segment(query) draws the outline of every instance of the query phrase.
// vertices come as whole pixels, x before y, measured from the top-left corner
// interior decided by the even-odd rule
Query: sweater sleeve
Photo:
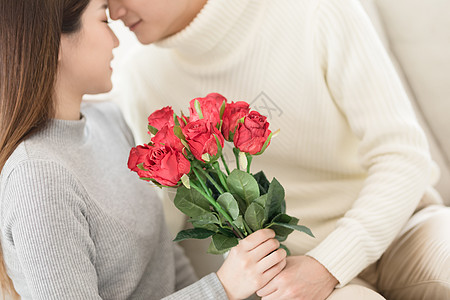
[[[183,250],[178,244],[174,243],[174,259],[175,263],[176,281],[176,285],[174,289],[179,290],[193,283],[197,278],[193,268],[189,260],[185,255]]]
[[[71,174],[58,164],[45,161],[25,161],[20,164],[11,172],[5,187],[2,202],[2,244],[9,273],[19,294],[23,291],[29,290],[30,295],[22,295],[23,298],[42,299],[101,299],[98,293],[97,276],[95,267],[95,247],[89,233],[89,224],[85,217],[86,208],[83,199],[83,191]]]
[[[162,299],[171,300],[199,299],[208,299],[223,300],[227,300],[228,298],[224,289],[216,274],[215,273],[211,273],[198,281]]]
[[[321,0],[317,10],[317,20],[315,38],[318,54],[322,59],[320,63],[331,95],[338,109],[342,111],[346,118],[350,129],[360,140],[358,158],[367,175],[358,197],[351,208],[337,223],[336,228],[318,246],[307,253],[325,266],[340,282],[339,287],[345,285],[371,263],[379,258],[396,236],[411,215],[430,183],[431,165],[426,138],[417,122],[411,105],[389,58],[369,20],[357,0]]]
[[[221,283],[215,273],[212,273],[195,282],[196,276],[190,262],[184,254],[182,248],[176,244],[174,244],[174,251],[176,271],[176,288],[177,292],[163,299],[171,300],[184,299],[228,299]]]

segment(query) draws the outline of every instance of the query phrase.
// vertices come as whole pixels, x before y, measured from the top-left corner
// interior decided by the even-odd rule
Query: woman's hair
[[[0,171],[2,170],[7,160],[19,144],[31,133],[42,126],[53,116],[55,111],[53,95],[58,66],[61,35],[75,33],[81,28],[81,16],[90,0],[0,0]],[[2,253],[0,247],[0,279],[3,292],[17,296],[11,281],[7,274]]]

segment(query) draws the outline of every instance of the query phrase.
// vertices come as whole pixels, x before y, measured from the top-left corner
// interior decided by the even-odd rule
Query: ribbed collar
[[[82,113],[80,120],[67,120],[53,119],[49,120],[42,130],[37,133],[37,135],[44,137],[52,142],[62,145],[66,145],[83,144],[87,140],[89,132],[88,133],[88,128],[86,125],[86,118]]]
[[[265,1],[261,0],[209,0],[193,21],[183,30],[165,39],[154,44],[160,47],[171,48],[179,55],[191,59],[208,56],[216,58],[228,53],[245,40],[260,15],[261,10]]]

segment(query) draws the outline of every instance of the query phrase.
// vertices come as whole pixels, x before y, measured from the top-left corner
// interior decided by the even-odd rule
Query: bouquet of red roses
[[[137,173],[141,179],[152,182],[159,187],[170,187],[178,189],[173,202],[177,208],[188,216],[194,228],[180,231],[174,241],[179,241],[191,238],[202,239],[213,236],[208,252],[218,254],[223,253],[238,244],[238,240],[243,238],[255,231],[264,228],[272,228],[276,233],[276,238],[282,243],[293,230],[298,230],[313,236],[310,230],[305,226],[297,225],[298,219],[286,214],[285,196],[284,187],[274,178],[270,183],[262,171],[252,175],[250,168],[253,156],[262,154],[270,143],[273,134],[265,117],[256,111],[251,111],[248,103],[241,101],[229,103],[225,97],[216,93],[212,93],[203,98],[196,98],[190,101],[189,116],[175,114],[171,107],[166,107],[151,114],[148,119],[148,129],[152,137],[150,143],[131,148],[128,167]],[[225,142],[234,143],[233,151],[236,158],[236,168],[231,172],[222,152]]]

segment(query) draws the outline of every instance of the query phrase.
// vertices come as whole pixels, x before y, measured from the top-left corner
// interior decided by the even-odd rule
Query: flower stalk
[[[215,170],[217,171],[219,178],[220,182],[227,192],[230,192],[228,185],[227,185],[225,176],[221,170],[218,162],[214,162],[212,165]]]
[[[231,174],[230,173],[229,167],[228,166],[223,155],[222,153],[220,157],[226,171],[227,175]]]
[[[216,210],[219,213],[227,220],[232,227],[238,234],[240,238],[244,238],[242,234],[239,229],[235,226],[232,219],[228,214],[217,202],[214,198],[206,193],[198,186],[195,183],[191,182],[190,184],[192,188],[193,188],[199,192],[203,197],[205,197],[208,201]]]
[[[209,173],[202,168],[200,167],[194,167],[203,174],[214,186],[219,192],[221,194],[225,193],[224,192],[224,191],[220,185],[213,179]],[[198,176],[197,177],[198,179]]]
[[[210,190],[203,181],[197,171],[195,167],[191,169],[192,170],[196,176],[202,187],[207,196],[212,198],[212,194]],[[191,185],[192,187],[192,183],[191,181]]]

